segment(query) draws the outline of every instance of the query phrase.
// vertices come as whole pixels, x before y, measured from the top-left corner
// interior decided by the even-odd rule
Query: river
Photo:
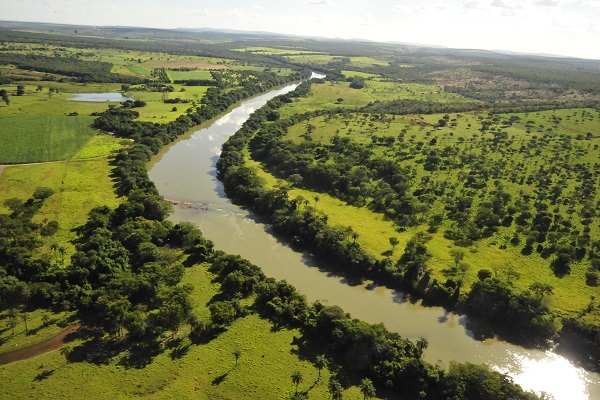
[[[251,213],[231,203],[225,196],[222,184],[216,179],[216,165],[223,143],[238,130],[251,113],[273,97],[293,90],[298,85],[289,85],[243,102],[230,112],[166,148],[151,162],[149,175],[156,185],[161,195],[168,199],[185,203],[176,207],[170,219],[175,222],[190,221],[199,226],[205,236],[213,241],[217,249],[240,255],[261,267],[265,274],[277,279],[284,279],[293,285],[311,301],[319,300],[325,304],[337,304],[354,317],[370,323],[384,323],[388,329],[410,339],[426,338],[430,344],[424,353],[425,360],[447,367],[450,361],[485,363],[497,370],[508,374],[526,390],[549,393],[557,400],[600,399],[600,374],[592,373],[576,366],[565,358],[550,351],[528,349],[495,339],[476,340],[466,326],[466,317],[447,311],[440,307],[427,307],[407,301],[402,293],[368,282],[361,285],[351,285],[342,278],[322,270],[311,256],[293,250],[283,241],[272,235],[269,227]]]

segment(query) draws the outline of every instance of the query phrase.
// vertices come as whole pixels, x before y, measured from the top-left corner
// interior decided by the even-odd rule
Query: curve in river
[[[466,317],[449,312],[440,307],[427,307],[406,301],[403,294],[368,282],[357,286],[349,285],[344,279],[322,271],[311,257],[292,249],[272,235],[268,227],[249,212],[231,203],[225,196],[222,184],[216,178],[216,165],[223,143],[238,130],[251,113],[273,97],[293,90],[298,85],[289,85],[243,102],[236,108],[210,125],[191,134],[167,148],[153,160],[149,174],[163,197],[179,202],[170,220],[193,222],[199,226],[205,236],[213,241],[216,247],[229,253],[240,255],[261,267],[265,274],[277,279],[284,279],[293,285],[311,301],[319,300],[326,304],[337,304],[354,317],[372,323],[384,323],[387,328],[411,339],[425,337],[430,344],[423,355],[427,361],[447,366],[450,360],[462,362],[485,363],[502,372],[507,373],[526,390],[551,394],[556,400],[600,399],[600,375],[578,368],[566,359],[550,351],[531,350],[494,339],[477,341],[465,327]]]

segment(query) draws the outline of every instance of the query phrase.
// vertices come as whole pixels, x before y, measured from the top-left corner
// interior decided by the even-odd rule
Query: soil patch
[[[11,363],[13,362],[31,358],[59,348],[63,346],[65,342],[65,338],[69,335],[79,330],[81,326],[80,324],[67,328],[51,339],[45,341],[26,348],[20,349],[4,354],[0,354],[0,365]]]

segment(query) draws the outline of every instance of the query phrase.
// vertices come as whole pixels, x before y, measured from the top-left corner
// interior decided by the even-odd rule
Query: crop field
[[[394,159],[402,165],[410,167],[414,174],[412,190],[417,190],[425,181],[434,188],[446,182],[459,190],[460,177],[468,167],[446,169],[438,167],[433,173],[424,168],[428,153],[454,149],[459,154],[472,154],[477,157],[485,157],[489,166],[502,165],[502,175],[495,177],[495,183],[488,183],[485,192],[494,192],[496,187],[501,187],[514,199],[536,197],[538,191],[532,183],[523,182],[519,176],[526,180],[544,170],[543,165],[556,165],[559,160],[571,160],[582,165],[596,165],[600,157],[597,139],[585,140],[600,118],[594,109],[568,109],[542,112],[498,115],[494,128],[481,132],[482,121],[489,120],[487,113],[477,113],[400,116],[383,121],[354,114],[347,116],[318,117],[291,127],[286,138],[296,143],[310,143],[329,145],[334,137],[349,138],[355,143],[365,146],[379,157]],[[570,274],[556,276],[551,269],[552,258],[535,251],[523,255],[524,234],[518,225],[500,226],[495,234],[462,248],[444,236],[445,230],[452,229],[453,221],[447,221],[434,233],[426,245],[432,257],[427,263],[434,276],[442,281],[451,274],[453,262],[451,250],[463,250],[466,269],[461,277],[467,286],[476,281],[478,269],[489,269],[503,279],[510,279],[517,289],[525,290],[534,282],[546,283],[554,287],[550,307],[560,315],[572,316],[588,306],[591,296],[597,295],[597,288],[585,285],[589,261],[586,259],[572,263]],[[381,215],[362,207],[351,206],[337,198],[305,189],[293,188],[289,197],[301,196],[309,200],[319,195],[318,209],[329,215],[331,223],[352,227],[360,236],[357,241],[375,257],[383,257],[390,248],[388,238],[393,236],[399,239],[398,249],[392,259],[399,257],[406,242],[418,232],[427,230],[427,225],[423,224],[395,233],[398,227]],[[591,237],[600,237],[600,225],[586,222],[582,216],[585,208],[573,200],[582,182],[570,176],[569,169],[552,172],[552,181],[561,183],[560,198],[572,200],[552,202],[550,207],[556,215],[569,215],[570,223],[588,229]],[[506,132],[505,150],[485,152],[485,144],[493,143],[498,131]],[[444,212],[446,198],[439,197],[430,204],[428,215]],[[392,138],[396,145],[376,145],[375,138]],[[473,198],[473,209],[483,204],[486,198],[482,195]],[[449,126],[436,129],[436,125],[444,116],[449,122]],[[588,314],[585,318],[598,323],[600,316]],[[275,186],[274,180],[263,171],[261,176]],[[511,238],[522,237],[520,245],[511,244]],[[511,117],[515,122],[509,125]]]
[[[0,142],[3,144],[0,149],[0,162],[5,164],[54,161],[70,158],[89,140],[96,134],[90,126],[94,118],[88,117],[50,116],[30,116],[26,118],[19,116],[4,116],[0,128]]]
[[[0,378],[4,382],[0,389],[0,398],[83,398],[94,399],[117,398],[196,398],[200,399],[237,398],[243,393],[245,397],[255,399],[274,399],[289,398],[296,392],[290,376],[296,371],[300,371],[305,379],[298,387],[299,391],[308,391],[310,398],[328,398],[327,385],[330,373],[326,367],[321,373],[321,379],[317,382],[318,370],[310,361],[317,355],[318,349],[299,349],[295,339],[299,334],[297,330],[274,329],[270,322],[252,314],[237,320],[225,331],[207,343],[196,345],[188,341],[183,330],[175,338],[163,338],[162,349],[157,356],[150,356],[150,362],[142,368],[128,366],[124,360],[128,355],[127,351],[104,364],[96,364],[84,361],[67,362],[58,349],[37,357],[5,365],[0,368]],[[211,282],[212,278],[203,265],[186,269],[184,282],[194,285],[193,299],[196,313],[200,316],[207,315],[207,304],[216,293],[216,289]],[[359,389],[353,386],[343,391],[344,399],[362,399]],[[75,349],[83,342],[77,340],[68,344]],[[240,350],[240,357],[237,364],[232,352]],[[40,325],[37,319],[31,325]]]

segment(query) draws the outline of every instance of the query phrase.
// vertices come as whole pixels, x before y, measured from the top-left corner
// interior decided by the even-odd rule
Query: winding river
[[[600,399],[600,374],[592,373],[576,366],[565,358],[550,351],[527,349],[495,339],[476,340],[466,326],[466,317],[447,311],[440,307],[427,307],[407,301],[403,294],[369,282],[356,286],[349,285],[344,279],[321,270],[315,260],[305,254],[293,250],[284,242],[272,235],[269,228],[251,213],[231,203],[225,196],[222,184],[216,178],[216,165],[223,143],[238,130],[251,113],[273,97],[293,90],[298,85],[289,85],[243,102],[229,113],[181,139],[166,149],[152,161],[149,174],[163,197],[179,202],[171,218],[174,222],[189,221],[198,225],[206,237],[212,240],[217,248],[233,254],[238,254],[260,266],[266,275],[279,279],[284,279],[293,285],[311,301],[319,300],[326,304],[337,304],[355,317],[371,323],[384,323],[388,329],[410,339],[425,337],[430,343],[424,354],[425,360],[447,367],[450,361],[485,363],[497,370],[508,374],[525,389],[548,394],[557,400]]]

